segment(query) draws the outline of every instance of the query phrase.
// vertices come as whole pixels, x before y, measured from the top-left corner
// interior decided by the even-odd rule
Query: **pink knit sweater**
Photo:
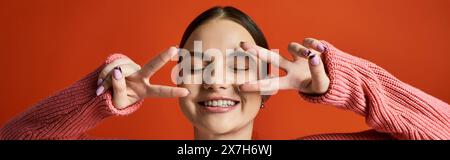
[[[324,55],[324,60],[330,80],[330,87],[325,94],[318,96],[300,94],[302,98],[310,102],[327,104],[358,113],[366,118],[366,123],[374,129],[357,133],[328,134],[308,136],[300,139],[415,139],[450,139],[450,108],[448,104],[400,81],[383,69],[368,61],[350,55],[339,50],[323,40],[328,49]],[[120,111],[111,104],[111,92],[107,92],[99,96],[95,95],[98,72],[103,68],[103,64],[96,70],[66,89],[62,90],[38,103],[25,112],[14,118],[7,123],[0,130],[0,139],[97,139],[86,135],[85,133],[106,118],[112,116],[131,114],[138,109],[142,101],[132,105]],[[107,58],[105,65],[117,59],[125,57],[124,55],[116,54]]]

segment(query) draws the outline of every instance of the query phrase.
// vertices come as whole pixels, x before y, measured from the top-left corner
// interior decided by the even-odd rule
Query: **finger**
[[[311,48],[321,53],[324,53],[326,50],[326,48],[324,44],[318,40],[313,38],[305,38],[303,42],[303,46],[308,47],[306,48]]]
[[[320,55],[316,54],[317,53],[312,53],[309,58],[309,69],[311,73],[311,85],[305,91],[310,93],[314,93],[321,94],[326,92],[328,88],[329,84],[329,79],[326,73],[324,65],[321,59]]]
[[[288,51],[293,55],[296,60],[300,58],[300,57],[304,58],[308,58],[311,53],[311,51],[307,48],[300,44],[295,42],[291,42],[288,46]]]
[[[142,70],[141,69],[141,74],[145,77],[150,77],[166,64],[166,63],[170,61],[172,57],[173,57],[177,54],[178,50],[176,47],[170,47],[169,49],[160,54],[155,58],[151,60],[146,64],[144,66]]]
[[[150,97],[163,97],[167,98],[176,97],[184,97],[188,95],[190,93],[188,89],[179,87],[175,87],[160,85],[150,85],[147,89],[147,96]]]
[[[271,78],[255,81],[257,82],[252,82],[243,84],[239,86],[239,90],[245,92],[254,92],[259,91],[263,94],[261,95],[270,95],[274,94],[279,90],[289,89],[288,83],[285,82],[285,77],[274,77],[276,78]]]
[[[125,108],[128,104],[127,94],[127,90],[125,78],[122,74],[121,68],[120,67],[116,67],[112,72],[113,72],[112,84],[113,90],[113,99],[112,99],[114,106],[115,106],[120,109]]]
[[[249,52],[257,57],[262,60],[270,63],[276,66],[286,69],[291,62],[283,57],[279,54],[274,52],[258,46],[247,42],[241,42],[241,46],[245,51]]]
[[[133,74],[140,70],[140,66],[134,63],[129,63],[127,64],[116,66],[117,67],[115,68],[120,67],[122,72],[123,77],[128,77],[128,76]],[[103,91],[103,92],[98,91],[100,92],[96,95],[98,95],[109,89],[112,86],[111,83],[113,71],[109,72],[106,77],[102,79],[102,80],[99,86],[99,89]],[[101,87],[103,88],[100,88]]]
[[[98,81],[97,80],[97,85],[100,85],[106,78],[111,72],[115,67],[126,64],[136,64],[128,58],[120,58],[122,59],[118,59],[106,65],[99,74]]]

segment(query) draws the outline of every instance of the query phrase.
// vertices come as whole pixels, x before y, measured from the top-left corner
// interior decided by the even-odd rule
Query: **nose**
[[[214,74],[210,77],[210,81],[208,82],[204,81],[202,85],[204,89],[209,90],[215,91],[226,90],[231,87],[231,83],[227,83],[226,81],[228,81],[224,79],[225,76],[218,75],[213,73]]]
[[[213,74],[209,82],[205,82],[205,80],[202,85],[204,89],[209,90],[217,91],[221,90],[225,90],[231,87],[231,84],[226,82],[225,81],[224,76],[218,75]]]
[[[229,84],[219,84],[215,83],[211,84],[204,84],[206,83],[202,84],[204,89],[209,90],[216,91],[225,90],[231,87],[230,86]]]

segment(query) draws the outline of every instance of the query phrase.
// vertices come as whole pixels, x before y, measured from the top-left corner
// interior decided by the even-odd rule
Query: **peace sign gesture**
[[[255,45],[245,42],[241,43],[241,47],[248,52],[254,55],[260,59],[287,71],[287,75],[282,77],[274,77],[267,79],[260,80],[254,83],[248,83],[240,86],[240,91],[263,91],[273,93],[278,90],[293,89],[299,90],[301,92],[309,94],[322,94],[326,92],[329,86],[330,81],[327,75],[321,59],[321,53],[324,53],[326,50],[325,46],[318,40],[311,38],[305,38],[301,46],[301,44],[293,42],[289,44],[288,49],[293,57],[293,61],[287,59],[276,53]]]
[[[113,92],[113,97],[112,101],[115,107],[122,109],[146,97],[180,97],[187,96],[190,92],[185,88],[175,87],[152,84],[148,81],[152,76],[178,53],[178,49],[175,47],[170,47],[169,49],[160,54],[155,58],[151,60],[141,69],[141,67],[128,58],[124,58],[118,59],[107,65],[104,68],[100,73],[98,83],[99,86],[95,93],[99,95],[103,93],[112,86]]]

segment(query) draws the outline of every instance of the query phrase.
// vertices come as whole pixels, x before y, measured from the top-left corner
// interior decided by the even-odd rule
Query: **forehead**
[[[239,48],[239,43],[242,41],[250,42],[251,43],[255,43],[252,37],[248,31],[244,27],[237,23],[231,20],[218,18],[209,21],[203,24],[196,29],[194,31],[187,40],[184,48],[189,50],[193,50],[194,46],[194,41],[202,41],[202,48],[204,52],[207,49],[218,49],[225,53],[226,49],[234,49]]]

